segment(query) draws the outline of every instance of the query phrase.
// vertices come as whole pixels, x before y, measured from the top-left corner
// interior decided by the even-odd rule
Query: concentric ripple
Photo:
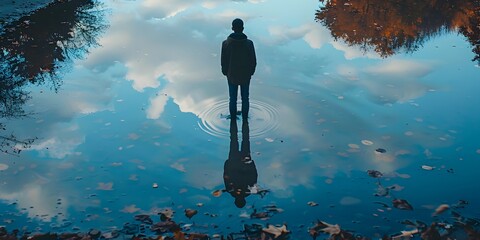
[[[230,134],[230,125],[228,105],[228,100],[215,102],[210,106],[206,107],[205,110],[197,116],[201,119],[198,123],[199,127],[204,131],[209,134],[217,137],[228,138]],[[256,100],[250,100],[249,120],[250,138],[258,137],[274,130],[278,127],[278,113],[277,109],[267,103]],[[241,131],[241,120],[237,120],[239,131]],[[237,109],[241,110],[241,103],[238,103]]]

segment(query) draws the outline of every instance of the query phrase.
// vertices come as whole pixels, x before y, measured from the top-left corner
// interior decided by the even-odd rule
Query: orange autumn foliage
[[[464,35],[472,45],[475,55],[474,60],[480,60],[480,0],[376,0],[319,0],[325,4],[316,13],[316,20],[322,23],[331,31],[331,35],[337,40],[341,39],[350,45],[360,46],[364,51],[373,50],[383,57],[387,57],[401,51],[412,52],[421,47],[424,42],[430,38],[445,32],[458,32]]]

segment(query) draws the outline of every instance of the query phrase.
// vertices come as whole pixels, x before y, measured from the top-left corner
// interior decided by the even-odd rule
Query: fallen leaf
[[[432,215],[434,216],[439,215],[446,211],[450,208],[449,205],[445,204],[441,204],[441,205],[437,207],[435,211]]]
[[[275,235],[274,236],[274,238],[278,238],[280,236],[284,234],[287,234],[291,231],[288,231],[286,226],[285,224],[280,227],[272,226],[274,225],[269,224],[267,228],[263,228],[262,231],[267,233]]]
[[[413,230],[407,231],[401,231],[401,233],[391,237],[392,240],[400,240],[404,238],[408,238],[406,239],[412,238],[414,234],[418,234],[419,232],[418,228]]]
[[[375,151],[379,153],[386,153],[386,150],[382,148],[377,148]]]
[[[426,165],[422,165],[421,168],[425,170],[429,171],[434,169],[434,167]]]
[[[371,177],[375,178],[379,178],[383,176],[384,175],[380,172],[376,170],[367,170],[367,174]]]
[[[158,214],[160,215],[162,221],[164,221],[172,218],[173,216],[174,211],[170,208],[164,208],[166,209],[162,209]]]
[[[10,167],[6,164],[0,163],[0,171],[2,171],[7,169]]]
[[[218,197],[221,196],[223,191],[221,190],[214,190],[216,191],[212,192],[212,194],[214,197]]]
[[[362,140],[361,143],[368,146],[371,145],[373,145],[373,142],[369,140]]]
[[[111,182],[106,183],[102,182],[99,182],[97,188],[98,190],[102,190],[109,191],[113,190],[113,183]]]
[[[399,209],[402,210],[413,210],[413,207],[409,204],[407,200],[401,199],[393,199],[392,202],[394,207]]]
[[[309,230],[310,234],[314,233],[316,230],[316,232],[321,231],[325,233],[329,234],[332,236],[338,235],[341,231],[340,226],[337,224],[333,225],[323,221],[318,220],[318,221],[314,227]]]
[[[421,233],[421,239],[426,240],[434,240],[441,239],[440,233],[438,231],[434,223],[432,223],[426,230]]]
[[[135,204],[130,205],[126,206],[120,211],[127,213],[133,213],[141,210],[139,209],[141,208],[137,208]]]
[[[189,218],[190,219],[195,215],[199,212],[198,211],[193,209],[185,209],[185,216]]]
[[[153,224],[153,220],[151,219],[149,215],[144,214],[140,214],[133,217],[136,218],[134,219],[143,223],[149,224]]]

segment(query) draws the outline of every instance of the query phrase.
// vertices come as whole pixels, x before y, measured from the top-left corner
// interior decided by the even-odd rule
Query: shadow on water
[[[90,48],[98,45],[97,40],[99,36],[107,27],[104,18],[104,13],[99,2],[95,0],[79,0],[75,1],[55,1],[45,6],[1,27],[0,38],[0,119],[25,117],[32,113],[26,113],[23,107],[30,98],[30,93],[26,88],[30,85],[41,85],[46,84],[56,92],[62,84],[61,72],[69,67],[69,61],[81,58],[87,54]],[[20,142],[29,145],[32,139],[25,141],[16,139],[13,135],[5,137],[2,133],[0,149],[4,152],[11,146]],[[5,125],[1,124],[0,131],[5,131]]]
[[[396,0],[386,1],[380,0],[360,1],[338,0],[319,0],[325,4],[316,13],[316,20],[322,23],[331,31],[331,35],[337,40],[341,39],[351,46],[359,46],[364,51],[373,50],[383,57],[387,57],[403,51],[409,53],[414,52],[432,37],[448,32],[457,32],[465,36],[472,46],[475,57],[471,60],[480,62],[480,1],[476,0],[468,1],[459,0],[447,1],[424,0],[418,1],[414,0],[400,1]]]

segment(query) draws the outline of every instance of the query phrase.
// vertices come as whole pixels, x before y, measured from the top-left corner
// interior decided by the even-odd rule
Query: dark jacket
[[[246,35],[242,33],[233,33],[222,43],[221,58],[221,62],[222,72],[227,78],[230,84],[235,84],[240,85],[249,83],[252,75],[254,74],[256,66],[256,58],[254,46],[252,41],[248,39]]]

